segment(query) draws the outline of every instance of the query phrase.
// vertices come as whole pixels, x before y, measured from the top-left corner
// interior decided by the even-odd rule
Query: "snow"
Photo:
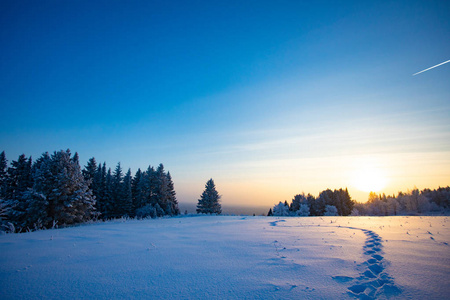
[[[450,234],[448,217],[263,217],[198,216],[148,220],[122,220],[76,227],[0,236],[0,287],[3,299],[34,298],[61,299],[119,299],[148,298],[171,299],[318,299],[390,298],[445,299],[450,293]]]

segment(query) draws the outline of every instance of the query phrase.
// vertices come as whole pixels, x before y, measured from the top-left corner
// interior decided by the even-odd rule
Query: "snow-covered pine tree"
[[[28,225],[26,211],[27,211],[28,203],[24,197],[24,194],[33,187],[32,166],[32,161],[31,157],[27,159],[24,154],[19,156],[18,161],[12,161],[11,165],[8,169],[4,197],[5,203],[8,208],[8,219],[14,224],[17,229],[25,227],[27,223]]]
[[[2,222],[7,219],[7,210],[8,212],[7,203],[5,199],[4,200],[4,195],[6,187],[7,171],[7,163],[6,156],[4,151],[3,150],[0,154],[0,225],[3,225]]]
[[[55,152],[49,159],[48,154],[44,154],[41,161],[37,163],[35,179],[35,183],[33,189],[33,193],[29,199],[34,199],[44,203],[43,196],[45,197],[47,206],[46,208],[46,220],[43,225],[48,228],[52,226],[56,221],[60,224],[69,224],[80,223],[89,220],[93,215],[95,211],[94,207],[95,201],[89,188],[82,174],[77,155],[71,156],[70,150],[64,151]]]
[[[155,178],[155,191],[154,196],[156,201],[155,201],[161,208],[164,212],[163,215],[171,215],[171,207],[169,201],[168,186],[168,182],[166,174],[164,170],[164,167],[162,163],[158,166],[158,167],[156,171]]]
[[[312,195],[309,192],[308,195],[306,197],[307,204],[310,210],[310,215],[313,216],[317,216],[316,207],[316,198]]]
[[[101,211],[101,213],[104,219],[108,219],[113,217],[113,195],[114,191],[113,186],[113,178],[111,170],[109,167],[105,177],[104,197],[103,202],[103,211]]]
[[[7,163],[6,156],[4,151],[3,150],[0,154],[0,199],[3,199],[4,193],[5,187],[6,189],[7,170]]]
[[[168,185],[167,183],[168,190],[169,202],[171,209],[171,215],[179,215],[180,213],[179,207],[178,206],[178,202],[176,198],[176,193],[174,188],[174,184],[171,177],[170,172],[167,172],[167,179]]]
[[[315,211],[317,216],[323,216],[325,212],[326,205],[330,205],[332,202],[332,191],[328,189],[326,190],[325,190],[320,193],[318,198],[316,199],[314,207],[314,211]]]
[[[142,172],[140,168],[139,168],[132,179],[131,184],[132,195],[133,205],[133,215],[135,215],[137,209],[141,208],[140,203],[140,182],[142,178]]]
[[[90,158],[87,164],[82,171],[82,173],[88,185],[92,190],[94,195],[95,195],[94,189],[95,191],[96,189],[96,181],[95,179],[97,171],[97,163],[94,157],[93,157],[91,158]]]
[[[121,211],[121,204],[123,197],[123,175],[121,166],[119,161],[117,165],[113,174],[112,183],[111,206],[112,208],[111,213],[111,217],[116,218],[121,217],[125,214]]]
[[[15,200],[20,198],[22,193],[26,191],[27,189],[32,187],[33,183],[32,172],[32,161],[31,157],[27,159],[26,156],[23,154],[19,156],[17,161],[11,161],[11,167],[8,168],[7,175],[7,185],[5,199],[13,199]]]
[[[304,194],[296,194],[292,200],[291,204],[289,208],[289,211],[293,212],[297,212],[300,208],[300,206],[301,204],[306,202],[306,198]]]
[[[49,217],[50,204],[47,200],[47,195],[52,191],[53,187],[50,183],[50,179],[54,176],[52,172],[51,162],[51,158],[48,152],[44,152],[33,165],[33,176],[34,182],[33,189],[28,191],[24,196],[24,198],[28,203],[27,213],[28,215],[28,227],[40,227],[32,224],[40,224],[45,227],[53,221],[50,215]]]
[[[289,216],[289,207],[286,202],[284,203],[280,201],[277,205],[274,206],[273,211],[273,216]]]
[[[157,200],[154,195],[156,191],[155,184],[155,171],[152,166],[148,166],[147,171],[143,172],[138,186],[137,201],[139,208],[143,207],[147,205],[153,205],[157,203]]]
[[[212,214],[221,214],[221,206],[219,202],[221,197],[217,191],[214,182],[212,178],[208,180],[205,186],[205,189],[202,194],[200,199],[198,200],[197,209],[196,208],[197,213]]]
[[[92,190],[94,198],[95,196],[96,203],[95,207],[98,214],[101,214],[104,210],[105,189],[106,185],[106,165],[107,164],[103,163],[103,167],[99,163],[96,169],[92,185],[93,189]]]
[[[133,202],[131,184],[132,179],[131,174],[131,169],[128,169],[128,170],[123,179],[122,188],[122,197],[120,201],[119,202],[119,210],[121,215],[124,216],[132,216],[133,214]]]

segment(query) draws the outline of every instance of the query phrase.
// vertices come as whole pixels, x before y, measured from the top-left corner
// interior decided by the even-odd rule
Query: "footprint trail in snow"
[[[350,287],[348,287],[348,294],[356,298],[363,299],[374,299],[381,296],[388,297],[398,295],[401,291],[395,284],[393,278],[388,275],[385,269],[386,262],[382,254],[382,240],[380,236],[374,232],[370,230],[355,228],[350,229],[358,229],[363,231],[366,236],[366,240],[363,247],[364,255],[369,258],[362,264],[365,268],[361,275],[355,279]]]

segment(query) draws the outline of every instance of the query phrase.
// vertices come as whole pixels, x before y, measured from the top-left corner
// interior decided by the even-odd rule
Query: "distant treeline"
[[[12,161],[9,167],[6,159],[5,152],[0,153],[0,214],[3,230],[18,232],[80,223],[99,218],[104,219],[118,218],[126,216],[133,217],[155,217],[180,214],[171,174],[165,171],[162,163],[155,169],[150,166],[144,171],[138,170],[132,177],[130,168],[124,175],[119,162],[113,172],[105,163],[97,164],[95,158],[91,158],[82,171],[80,166],[78,154],[71,155],[70,150],[65,151],[61,150],[50,155],[47,151],[34,162],[24,155],[20,155],[17,161]]]
[[[351,199],[347,189],[332,190],[328,189],[320,193],[316,199],[312,194],[305,195],[304,193],[294,196],[290,204],[287,201],[279,203],[269,210],[268,216],[346,216],[350,215],[355,216],[365,215],[384,216],[396,215],[435,214],[444,213],[450,211],[450,186],[433,190],[429,189],[420,190],[416,189],[406,192],[399,192],[397,196],[388,196],[371,192],[366,203],[358,203]]]
[[[290,204],[286,201],[284,203],[280,202],[271,209],[269,211],[268,215],[281,216],[315,216],[334,215],[347,216],[351,214],[355,203],[351,198],[347,189],[332,190],[328,189],[321,192],[317,198],[310,194],[305,195],[304,193],[295,195]]]
[[[380,216],[403,215],[426,214],[432,213],[433,214],[447,212],[450,208],[450,187],[448,186],[432,190],[427,188],[423,190],[414,189],[405,193],[399,192],[397,196],[393,195],[391,196],[383,194],[378,194],[371,192],[366,203],[356,203],[353,210],[352,215],[371,215]]]

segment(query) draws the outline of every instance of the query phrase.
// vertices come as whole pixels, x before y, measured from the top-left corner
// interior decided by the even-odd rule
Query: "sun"
[[[372,166],[363,166],[355,171],[353,176],[352,183],[354,187],[361,191],[366,192],[377,192],[381,190],[386,187],[387,182],[387,178],[383,171],[379,168]]]

